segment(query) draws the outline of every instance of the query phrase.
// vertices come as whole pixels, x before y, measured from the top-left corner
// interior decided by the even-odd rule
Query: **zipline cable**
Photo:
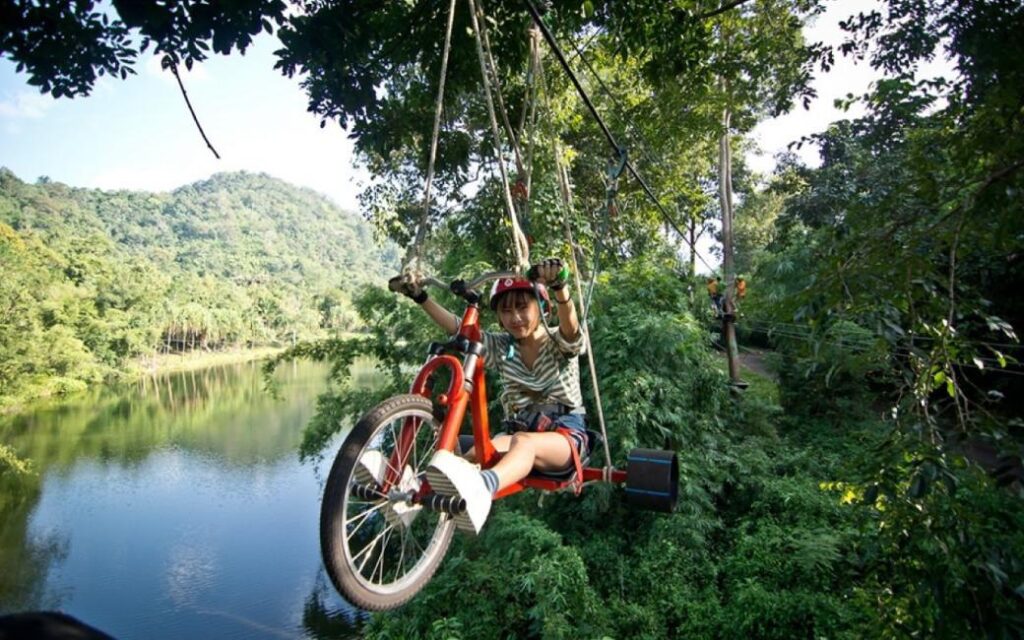
[[[628,115],[628,111],[603,80],[585,55],[579,44],[570,38],[569,40],[573,47],[577,56],[597,82],[602,91],[609,97],[622,120],[626,122],[629,129],[640,141],[640,148],[647,160],[652,164],[660,164],[659,159],[655,158],[648,148],[651,146],[643,134]],[[587,44],[589,47],[590,40]]]

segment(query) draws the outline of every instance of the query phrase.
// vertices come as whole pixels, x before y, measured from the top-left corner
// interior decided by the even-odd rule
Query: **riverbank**
[[[280,347],[260,347],[256,348],[236,349],[222,351],[209,351],[173,354],[160,354],[135,360],[128,368],[130,375],[140,376],[145,375],[158,375],[203,369],[211,367],[267,359],[281,353],[284,349]]]
[[[6,415],[26,410],[39,403],[70,396],[89,388],[106,384],[132,382],[144,377],[164,375],[270,358],[284,351],[282,347],[237,348],[224,351],[206,351],[171,354],[157,354],[147,357],[138,358],[125,364],[125,370],[111,372],[106,378],[91,385],[76,379],[51,377],[27,388],[18,396],[0,396],[0,415]]]

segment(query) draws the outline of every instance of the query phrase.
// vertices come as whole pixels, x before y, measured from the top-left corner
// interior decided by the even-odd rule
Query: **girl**
[[[527,476],[532,470],[557,471],[567,469],[587,452],[585,413],[580,385],[578,357],[583,351],[585,344],[567,282],[568,271],[559,259],[547,259],[533,267],[538,275],[536,284],[523,278],[507,278],[496,282],[489,301],[505,333],[483,332],[485,366],[500,371],[503,387],[500,399],[506,416],[505,425],[510,434],[494,437],[494,447],[505,455],[490,469],[480,471],[476,465],[447,451],[437,451],[427,470],[427,477],[437,494],[458,496],[466,501],[468,517],[455,518],[461,528],[479,532],[488,514],[493,494]],[[458,332],[460,320],[417,287],[407,284],[402,292],[420,305],[431,319],[451,335]],[[544,316],[551,302],[544,283],[552,291],[558,319],[557,331],[547,327]]]

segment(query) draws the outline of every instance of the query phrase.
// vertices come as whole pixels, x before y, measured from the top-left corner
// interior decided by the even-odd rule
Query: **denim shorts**
[[[545,412],[552,424],[545,430],[550,431],[560,427],[569,431],[568,435],[581,458],[586,457],[589,452],[589,440],[586,430],[586,415],[582,413],[568,413],[558,414]],[[527,409],[515,415],[521,422],[532,423],[537,414]],[[522,430],[531,431],[527,428]]]
[[[568,436],[572,440],[577,451],[580,457],[583,458],[587,456],[589,452],[589,439],[586,430],[586,425],[585,414],[577,413],[570,413],[561,415],[554,419],[554,423],[569,430]]]

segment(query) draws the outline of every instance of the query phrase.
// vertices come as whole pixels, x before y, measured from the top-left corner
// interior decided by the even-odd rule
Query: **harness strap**
[[[571,482],[575,495],[580,495],[583,487],[583,469],[579,451],[576,445],[576,442],[571,435],[574,430],[566,427],[556,427],[555,432],[560,434],[567,439],[570,448],[572,460],[575,470],[575,475]],[[583,446],[587,446],[585,431],[583,434]]]

